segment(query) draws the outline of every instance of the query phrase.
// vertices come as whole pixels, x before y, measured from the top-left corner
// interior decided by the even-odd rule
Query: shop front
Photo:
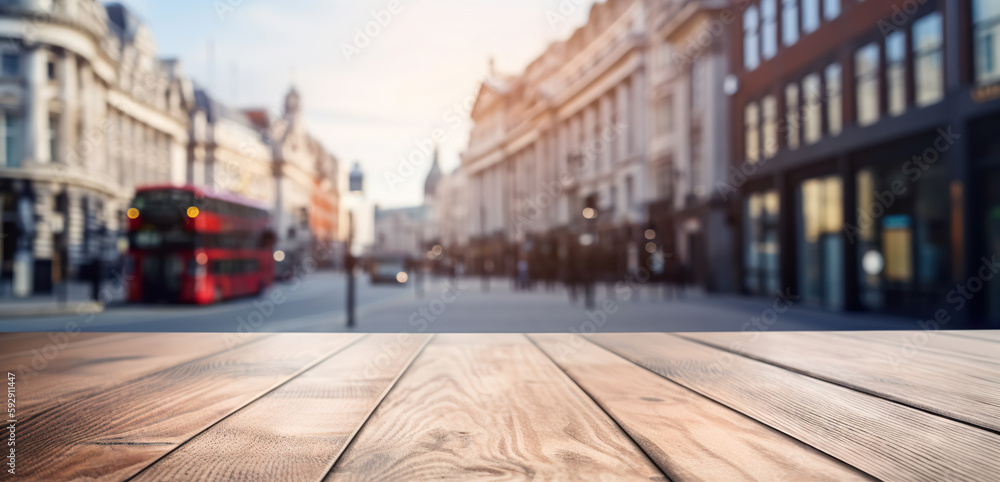
[[[975,275],[979,276],[979,267],[1000,258],[1000,136],[997,136],[997,125],[1000,125],[1000,116],[992,116],[975,121],[972,126],[972,136],[974,167],[978,179],[977,196],[983,200],[982,205],[974,215],[974,219],[980,219],[979,230],[976,239],[981,239],[980,244],[976,245],[973,261],[977,267]],[[984,296],[981,304],[982,318],[994,327],[1000,326],[1000,276],[992,273],[992,269],[984,269],[982,277]]]
[[[899,156],[899,162],[885,162],[860,168],[855,175],[858,211],[848,237],[857,245],[859,300],[862,307],[869,310],[923,316],[944,306],[946,294],[953,285],[951,265],[961,265],[962,260],[952,255],[961,250],[954,241],[962,237],[951,220],[961,218],[961,208],[951,196],[948,165],[944,157],[918,167],[910,157]]]

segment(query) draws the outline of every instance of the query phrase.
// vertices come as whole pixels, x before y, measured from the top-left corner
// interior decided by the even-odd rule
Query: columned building
[[[206,187],[217,192],[229,192],[273,206],[275,202],[275,186],[272,150],[243,111],[229,108],[216,100],[205,89],[197,88],[195,92],[195,108],[191,111],[186,183]]]
[[[743,292],[765,296],[788,289],[800,297],[800,303],[835,309],[895,313],[929,319],[947,315],[952,327],[984,320],[1000,321],[1000,282],[994,281],[990,260],[1000,255],[1000,141],[996,133],[1000,111],[1000,4],[991,0],[933,0],[900,3],[889,0],[760,0],[747,3],[731,27],[732,112],[731,137],[734,141],[731,188],[739,193],[732,210],[739,212],[738,282]]]
[[[437,242],[444,248],[444,257],[443,262],[447,265],[455,266],[466,263],[465,257],[469,243],[469,218],[471,202],[468,186],[468,178],[464,170],[460,167],[441,178],[436,187],[434,206],[434,216]]]
[[[482,85],[471,115],[474,124],[468,148],[461,158],[470,194],[468,267],[474,272],[513,275],[519,259],[527,260],[534,279],[565,279],[581,274],[580,265],[590,263],[585,272],[617,277],[636,267],[646,224],[646,202],[650,194],[647,169],[646,2],[631,0],[610,0],[593,5],[587,22],[564,41],[553,43],[519,75],[503,77],[493,74]],[[585,208],[594,216],[584,218]]]
[[[88,267],[113,266],[120,260],[120,230],[125,211],[136,185],[184,183],[186,174],[187,118],[193,95],[190,83],[183,79],[178,62],[157,60],[153,35],[124,7],[115,3],[106,7],[93,0],[10,0],[0,3],[0,28],[2,63],[0,74],[0,199],[2,226],[0,269],[0,295],[26,296],[51,292],[54,283],[82,276]]]
[[[338,256],[340,237],[339,217],[340,203],[338,184],[339,169],[338,160],[325,149],[307,130],[303,113],[300,94],[292,87],[285,97],[282,116],[274,118],[263,110],[249,110],[244,112],[270,148],[272,161],[273,185],[273,223],[278,239],[276,248],[285,253],[285,259],[279,265],[279,272],[285,273],[299,264],[318,249],[331,254],[328,259],[333,262]],[[322,264],[328,258],[324,255],[318,261]]]
[[[642,254],[647,261],[652,254],[659,254],[665,263],[646,262],[659,279],[692,284],[711,291],[732,291],[734,287],[732,272],[732,219],[726,205],[726,192],[715,188],[727,180],[730,155],[728,132],[720,127],[728,125],[729,105],[723,86],[728,71],[729,44],[726,40],[724,18],[735,19],[736,12],[728,0],[703,0],[683,2],[654,2],[655,7],[649,16],[650,44],[648,111],[650,117],[649,152],[650,168],[646,184],[654,199],[649,205],[649,243]]]

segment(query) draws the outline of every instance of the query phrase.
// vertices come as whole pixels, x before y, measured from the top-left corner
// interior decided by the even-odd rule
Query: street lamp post
[[[353,328],[356,323],[355,307],[356,303],[355,259],[353,255],[353,241],[355,228],[354,223],[354,215],[353,211],[348,211],[348,236],[345,253],[345,266],[347,277],[346,324],[348,328]],[[350,192],[363,193],[363,172],[361,171],[359,163],[355,163],[349,175],[349,188]]]
[[[345,258],[345,267],[347,276],[346,305],[346,324],[349,329],[355,327],[355,303],[356,297],[355,262],[354,257],[352,253],[354,232],[354,212],[348,211],[348,237],[346,245]]]
[[[594,281],[596,277],[596,258],[595,254],[597,239],[595,223],[599,212],[593,207],[586,207],[582,212],[586,225],[585,233],[581,236],[580,243],[586,251],[585,256],[587,261],[584,273],[584,287],[585,305],[587,309],[594,309],[595,304]]]
[[[419,255],[414,264],[414,280],[416,296],[421,299],[424,295],[424,284],[423,274],[424,269],[426,252],[424,252],[424,239],[423,226],[421,226],[418,236],[418,251]]]

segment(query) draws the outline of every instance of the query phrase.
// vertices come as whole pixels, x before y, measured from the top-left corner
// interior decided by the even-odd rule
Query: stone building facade
[[[190,127],[190,143],[188,149],[186,183],[209,187],[214,191],[235,193],[271,206],[275,204],[276,194],[271,147],[267,144],[245,112],[227,107],[213,98],[206,90],[198,88],[195,92],[195,107],[191,114]]]
[[[273,116],[264,110],[250,110],[245,112],[254,128],[260,132],[271,153],[274,191],[273,223],[278,239],[277,248],[285,252],[285,259],[279,265],[279,272],[287,272],[319,249],[324,254],[320,260],[332,265],[340,259],[341,241],[339,179],[342,175],[338,159],[327,151],[308,131],[303,113],[301,95],[293,87],[286,95],[281,116]]]
[[[474,123],[468,148],[461,158],[470,196],[468,264],[469,270],[512,275],[519,259],[528,260],[534,279],[568,278],[585,257],[591,264],[587,273],[618,274],[636,268],[647,216],[645,205],[653,190],[648,170],[647,98],[649,94],[647,49],[649,4],[640,0],[611,0],[593,5],[588,21],[564,41],[554,42],[518,76],[493,75],[483,83],[471,115]],[[584,251],[580,239],[593,241]],[[586,208],[593,215],[589,220],[582,215]]]
[[[120,226],[135,185],[185,182],[188,112],[193,102],[193,90],[177,62],[156,59],[156,44],[149,30],[121,5],[104,6],[94,0],[7,0],[0,3],[0,31],[3,66],[0,78],[3,142],[0,182],[2,201],[2,260],[0,264],[0,291],[22,297],[51,291],[55,282],[78,277],[97,260],[113,265],[120,257]]]
[[[647,207],[650,230],[648,240],[653,244],[642,250],[641,255],[661,279],[694,285],[713,291],[732,291],[732,220],[726,204],[727,191],[717,187],[727,182],[730,144],[725,134],[729,119],[728,99],[724,89],[729,53],[726,25],[735,21],[738,11],[730,6],[730,0],[701,0],[697,1],[653,1],[648,21],[649,30],[648,95],[647,111],[649,116],[648,145],[651,193]],[[649,262],[648,255],[659,254],[667,263]]]
[[[123,260],[127,242],[121,226],[136,186],[193,184],[216,191],[231,192],[272,205],[279,249],[288,250],[287,267],[303,259],[318,242],[325,246],[332,264],[339,239],[339,162],[306,131],[298,94],[294,89],[287,94],[283,116],[274,119],[264,111],[242,111],[226,107],[185,77],[179,61],[159,59],[153,33],[124,6],[88,0],[0,0],[0,231],[0,298],[51,294],[60,282],[87,279],[93,270],[124,272]]]

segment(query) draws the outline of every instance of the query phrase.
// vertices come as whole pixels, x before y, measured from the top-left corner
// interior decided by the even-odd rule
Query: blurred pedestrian
[[[529,265],[526,259],[521,258],[517,263],[518,279],[518,289],[523,290],[528,290],[530,282],[529,271]]]

